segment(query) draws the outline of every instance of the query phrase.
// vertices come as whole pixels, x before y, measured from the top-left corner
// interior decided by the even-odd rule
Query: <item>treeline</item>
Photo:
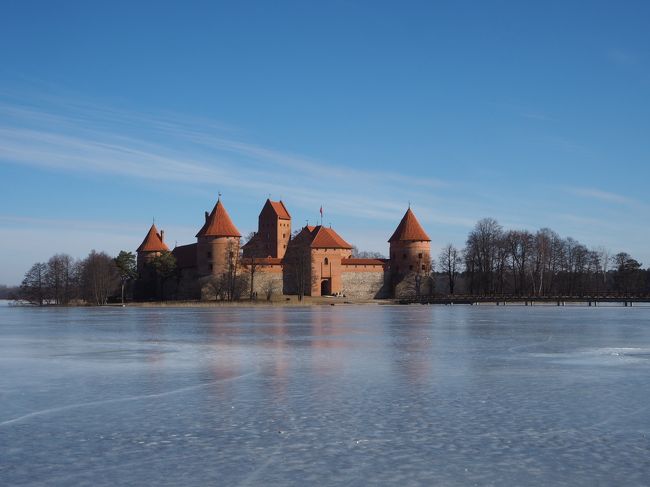
[[[650,270],[642,268],[642,264],[625,252],[613,253],[602,247],[592,249],[569,237],[564,239],[551,229],[544,228],[534,233],[524,230],[505,230],[491,217],[479,221],[469,234],[464,249],[458,249],[451,245],[444,247],[437,261],[438,276],[442,277],[443,286],[450,294],[461,293],[476,295],[505,294],[527,296],[580,296],[606,293],[644,295],[650,293]],[[438,286],[437,292],[445,292]]]
[[[24,301],[41,306],[48,304],[59,305],[67,305],[73,303],[85,303],[97,305],[105,305],[111,296],[121,296],[124,300],[124,292],[126,284],[136,277],[136,263],[135,256],[130,252],[122,251],[115,259],[104,252],[97,252],[93,249],[85,259],[77,260],[66,254],[57,254],[53,256],[46,262],[35,263],[27,272],[19,288],[17,298]]]
[[[12,300],[17,299],[19,292],[19,288],[17,287],[2,285],[0,285],[0,300]]]

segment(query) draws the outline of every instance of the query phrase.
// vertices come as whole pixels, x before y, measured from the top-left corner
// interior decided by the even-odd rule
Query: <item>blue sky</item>
[[[17,284],[30,264],[61,251],[82,258],[91,248],[111,252],[138,247],[154,216],[170,242],[190,243],[221,190],[224,203],[243,234],[255,229],[258,213],[267,196],[284,199],[297,225],[316,221],[321,203],[329,222],[348,240],[363,249],[387,252],[386,241],[410,202],[437,249],[449,242],[462,246],[469,229],[481,217],[492,216],[507,228],[551,228],[590,246],[629,251],[645,264],[650,263],[648,178],[650,174],[650,2],[358,2],[354,1],[312,2],[22,2],[2,2],[0,21],[0,283]]]

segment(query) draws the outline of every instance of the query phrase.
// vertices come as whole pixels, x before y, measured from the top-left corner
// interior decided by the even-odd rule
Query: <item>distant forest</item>
[[[491,217],[479,221],[469,234],[463,249],[458,249],[451,245],[444,247],[436,262],[436,292],[444,294],[496,295],[543,296],[583,296],[607,293],[621,295],[631,294],[642,295],[650,293],[650,270],[642,268],[642,264],[626,252],[614,253],[603,247],[589,248],[570,237],[563,238],[551,229],[544,228],[534,233],[524,230],[505,230]]]
[[[13,287],[4,285],[0,285],[0,300],[10,300],[17,299],[19,293],[20,287]]]
[[[650,269],[644,269],[641,263],[626,252],[614,253],[602,247],[591,249],[570,237],[564,238],[548,228],[541,229],[534,233],[524,230],[504,230],[495,219],[487,218],[479,221],[470,232],[463,249],[447,244],[431,263],[434,293],[439,296],[466,294],[476,296],[494,296],[503,295],[540,297],[557,296],[631,295],[640,296],[650,295]],[[116,258],[93,250],[85,259],[77,260],[66,254],[53,255],[47,262],[35,263],[27,272],[19,289],[0,285],[0,299],[20,299],[37,305],[52,304],[60,305],[75,304],[102,305],[112,301],[131,298],[133,283],[137,276],[135,254],[123,250]],[[152,262],[158,290],[164,290],[166,285],[180,278],[173,255],[169,252],[159,256]],[[354,257],[381,257],[376,253],[359,251],[355,248]],[[166,298],[163,293],[158,295],[159,300]]]

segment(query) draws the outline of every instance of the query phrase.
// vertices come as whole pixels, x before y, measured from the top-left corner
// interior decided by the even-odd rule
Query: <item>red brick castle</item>
[[[205,222],[196,235],[196,243],[175,247],[171,252],[176,259],[177,273],[174,295],[180,298],[216,299],[227,281],[232,285],[237,278],[240,294],[270,299],[282,295],[343,295],[353,298],[370,299],[424,295],[431,292],[431,267],[430,238],[421,226],[412,210],[408,209],[390,239],[389,259],[353,258],[353,247],[331,227],[306,225],[292,236],[291,215],[283,202],[267,199],[259,215],[257,232],[244,245],[240,245],[241,235],[219,198],[211,213],[205,212]],[[170,250],[164,241],[164,233],[152,225],[137,252],[138,269],[142,280],[152,276],[148,264],[157,256]]]

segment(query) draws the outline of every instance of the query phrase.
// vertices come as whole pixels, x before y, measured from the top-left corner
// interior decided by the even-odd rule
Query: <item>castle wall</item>
[[[342,292],[347,297],[359,299],[379,299],[389,297],[390,292],[389,277],[382,266],[357,266],[353,270],[352,266],[343,266],[343,271],[341,275]]]
[[[257,300],[269,300],[283,294],[283,266],[280,262],[280,259],[267,259],[260,262],[255,261],[253,275],[251,276],[251,264],[247,262],[243,263],[239,272],[242,279],[246,281],[246,289],[245,296],[250,298],[251,282],[251,278],[253,282],[253,292]]]
[[[283,279],[282,268],[278,264],[277,269],[266,269],[255,273],[253,283],[253,289],[257,300],[270,300],[283,294]],[[250,281],[248,281],[248,289],[250,289]]]

